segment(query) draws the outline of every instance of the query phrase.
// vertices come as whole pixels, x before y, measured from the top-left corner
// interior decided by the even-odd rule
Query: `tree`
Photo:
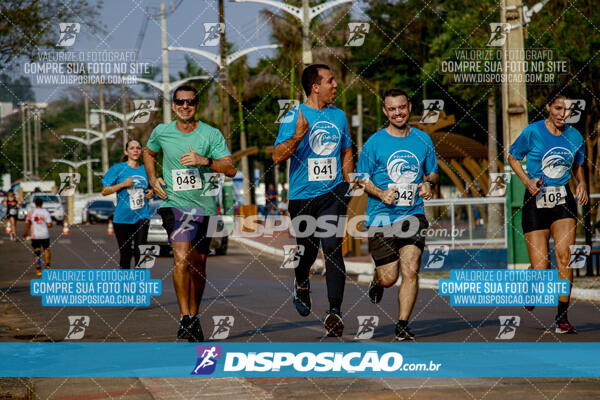
[[[0,75],[0,98],[0,102],[12,102],[15,107],[21,102],[30,101],[35,101],[35,95],[32,89],[31,80],[27,77],[21,76],[14,79],[4,73]]]
[[[0,3],[0,63],[7,64],[14,59],[21,57],[26,57],[33,61],[37,51],[54,49],[59,37],[59,22],[78,22],[94,33],[104,31],[98,22],[99,10],[102,5],[101,1],[91,6],[86,0],[66,2],[59,0],[5,0]]]

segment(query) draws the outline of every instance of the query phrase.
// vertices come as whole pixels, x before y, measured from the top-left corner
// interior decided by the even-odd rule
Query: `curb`
[[[368,283],[372,280],[374,266],[372,263],[360,262],[353,262],[345,261],[346,271],[348,274],[357,275],[357,282]],[[275,256],[284,257],[284,251],[249,239],[238,237],[230,237],[231,240],[252,248],[259,250],[264,253],[270,254]],[[596,289],[575,288],[572,289],[571,298],[579,300],[594,301],[600,301],[600,290]],[[419,288],[430,289],[438,289],[438,279],[424,278],[419,278]],[[321,272],[323,268],[323,261],[318,257],[314,265],[319,268],[315,272]],[[400,277],[394,286],[400,286],[401,278]]]

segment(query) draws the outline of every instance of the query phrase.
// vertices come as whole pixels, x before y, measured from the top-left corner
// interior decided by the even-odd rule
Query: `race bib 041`
[[[202,188],[202,183],[200,177],[199,170],[195,168],[193,169],[180,169],[172,170],[172,183],[174,191],[182,191],[200,189]]]
[[[334,180],[337,176],[337,159],[334,157],[329,157],[325,158],[308,158],[308,181],[323,181]]]
[[[542,187],[540,191],[536,196],[536,204],[537,208],[552,208],[558,205],[564,204],[566,201],[566,190],[564,186],[549,186],[545,187]]]

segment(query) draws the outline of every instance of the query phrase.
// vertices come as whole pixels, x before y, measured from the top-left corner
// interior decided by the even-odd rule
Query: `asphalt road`
[[[293,308],[291,300],[293,271],[280,268],[281,260],[231,242],[226,256],[210,256],[208,260],[208,281],[201,309],[201,320],[206,338],[213,332],[213,316],[233,316],[234,322],[226,341],[253,342],[285,342],[354,341],[359,327],[358,316],[377,316],[379,322],[370,340],[388,342],[393,340],[397,309],[397,288],[387,289],[381,304],[375,305],[368,300],[366,285],[348,278],[342,310],[346,327],[343,338],[326,338],[322,323],[327,307],[324,276],[311,277],[313,312],[307,318],[300,317]],[[179,316],[171,275],[172,257],[159,257],[151,271],[152,278],[163,280],[163,295],[153,297],[150,307],[42,307],[40,298],[29,295],[30,280],[36,278],[32,250],[22,239],[14,243],[4,236],[0,242],[0,278],[1,298],[0,341],[63,341],[69,329],[68,315],[87,315],[91,319],[82,341],[113,342],[174,342]],[[528,378],[464,379],[443,378],[337,379],[239,379],[204,382],[202,398],[222,397],[222,383],[239,387],[258,391],[238,398],[297,398],[312,394],[328,398],[500,398],[509,395],[513,398],[600,398],[599,379],[535,379]],[[576,335],[558,335],[546,330],[552,325],[555,307],[537,307],[533,314],[517,307],[451,307],[448,298],[438,296],[436,290],[422,289],[419,294],[410,324],[419,342],[494,342],[499,332],[499,316],[520,316],[520,324],[511,340],[522,342],[553,342],[598,341],[600,329],[600,304],[574,300],[568,316],[580,333]],[[116,238],[106,234],[106,225],[72,226],[70,236],[61,235],[61,227],[52,227],[52,268],[115,268],[118,258]],[[39,398],[92,398],[115,397],[122,385],[141,388],[123,396],[144,398],[146,391],[154,398],[189,398],[185,396],[167,397],[159,389],[186,380],[134,379],[107,380],[105,384],[114,388],[114,393],[92,379],[36,379],[33,383]],[[194,388],[200,383],[185,383],[186,389]],[[89,391],[91,397],[81,396]]]

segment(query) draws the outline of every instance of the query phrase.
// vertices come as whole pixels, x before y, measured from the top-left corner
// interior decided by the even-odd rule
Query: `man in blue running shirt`
[[[374,277],[369,288],[369,296],[374,304],[381,301],[384,288],[392,286],[397,281],[400,271],[402,276],[398,297],[399,307],[399,319],[395,330],[396,340],[415,340],[407,325],[418,293],[418,273],[425,244],[424,232],[428,226],[424,213],[423,199],[429,200],[432,196],[432,190],[439,182],[436,154],[431,138],[424,132],[408,125],[411,108],[407,93],[399,89],[389,89],[384,94],[382,100],[383,112],[389,120],[388,126],[372,135],[365,144],[360,156],[356,172],[364,176],[363,183],[368,196],[367,212],[368,218],[369,248],[376,267]]]
[[[309,271],[317,256],[319,245],[322,246],[326,267],[326,282],[330,308],[324,322],[328,336],[342,336],[344,326],[340,312],[345,283],[345,268],[341,251],[343,235],[324,230],[322,225],[315,223],[317,219],[335,220],[337,227],[340,218],[346,214],[348,199],[348,174],[353,172],[353,157],[346,115],[343,111],[331,105],[335,99],[337,84],[329,67],[322,64],[312,64],[304,70],[302,76],[302,85],[307,97],[306,102],[293,109],[283,117],[273,151],[273,161],[278,164],[290,159],[289,212],[292,219],[299,251],[299,257],[295,270],[294,296],[293,301],[295,308],[301,316],[309,316],[311,309]]]

